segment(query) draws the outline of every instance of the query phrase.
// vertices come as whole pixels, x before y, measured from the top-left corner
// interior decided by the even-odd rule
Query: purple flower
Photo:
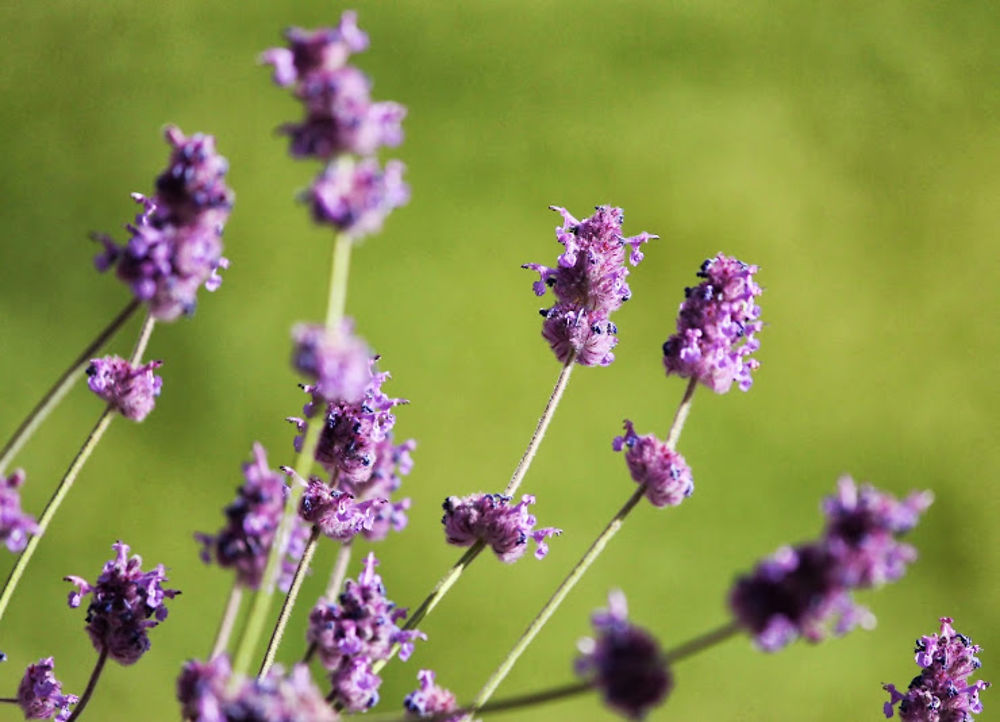
[[[351,541],[355,536],[367,530],[371,530],[375,518],[376,510],[388,504],[386,499],[374,499],[357,502],[352,494],[334,489],[317,477],[311,477],[301,498],[299,508],[299,516],[304,521],[317,526],[323,535],[343,543]],[[293,470],[287,468],[287,472],[294,474]]]
[[[65,722],[71,714],[70,706],[76,704],[79,698],[75,695],[62,695],[61,682],[54,676],[54,661],[52,657],[40,659],[37,663],[28,665],[18,688],[17,701],[26,719],[50,719],[54,718],[55,722]]]
[[[406,696],[403,703],[406,710],[418,717],[427,717],[457,710],[458,706],[454,693],[435,684],[435,673],[430,669],[419,670],[418,676],[419,688]],[[459,722],[464,716],[459,714],[446,718],[443,722]]]
[[[127,418],[138,422],[143,420],[154,408],[156,396],[160,394],[162,387],[162,378],[152,372],[162,365],[162,361],[152,361],[140,366],[133,366],[123,358],[116,356],[107,356],[102,358],[93,359],[86,370],[90,390],[96,394]]]
[[[760,309],[755,300],[763,291],[753,279],[759,268],[721,254],[705,261],[697,275],[705,280],[695,287],[685,289],[685,299],[680,306],[676,332],[663,344],[664,364],[667,373],[695,379],[717,393],[726,393],[735,381],[741,390],[747,391],[753,383],[751,373],[760,363],[749,356],[760,347],[755,335],[761,330]]]
[[[373,707],[378,703],[379,699],[378,689],[381,684],[381,678],[372,672],[371,661],[368,657],[351,657],[346,659],[330,674],[330,680],[333,688],[331,693],[334,700],[343,706],[346,711],[353,713],[364,711]]]
[[[597,639],[583,638],[578,645],[581,655],[575,662],[577,674],[592,679],[596,687],[600,689],[606,703],[632,719],[641,719],[653,707],[663,702],[673,687],[673,677],[664,660],[658,643],[650,634],[628,622],[625,597],[619,590],[609,594],[608,609],[596,612],[591,619],[597,635]]]
[[[646,487],[645,493],[650,502],[657,507],[676,506],[693,493],[694,487],[691,471],[683,456],[652,435],[638,436],[631,421],[625,420],[625,435],[616,437],[613,442],[613,450],[620,451],[627,446],[625,458],[633,479],[637,483]]]
[[[5,479],[0,475],[0,539],[11,552],[17,553],[23,550],[27,544],[29,535],[37,533],[38,528],[34,517],[22,511],[19,490],[26,478],[26,472],[22,469],[18,469]]]
[[[980,680],[970,683],[967,678],[982,666],[976,655],[981,649],[971,639],[953,630],[951,618],[941,617],[940,634],[925,635],[916,641],[915,660],[922,672],[910,682],[907,693],[900,693],[893,684],[886,684],[882,687],[890,693],[890,700],[884,704],[885,718],[892,718],[895,705],[899,705],[900,719],[904,722],[969,722],[984,709],[979,699],[979,692],[989,687],[991,683]]]
[[[304,521],[297,515],[292,519],[287,542],[280,563],[280,568],[277,583],[278,588],[286,593],[290,588],[295,574],[311,535],[312,525]],[[311,569],[306,569],[306,575],[311,574]]]
[[[547,538],[561,534],[562,530],[553,527],[534,529],[537,520],[528,510],[528,506],[535,503],[535,496],[523,495],[521,503],[510,506],[511,497],[498,494],[478,493],[462,498],[453,496],[446,499],[443,505],[445,513],[442,519],[448,543],[459,546],[470,546],[479,540],[490,546],[501,561],[512,563],[524,555],[529,537],[536,542],[535,558],[542,559],[548,553]]]
[[[387,161],[384,171],[375,158],[367,158],[357,161],[349,157],[338,157],[321,172],[307,192],[306,199],[311,205],[313,216],[317,223],[333,226],[337,231],[357,240],[380,230],[387,215],[394,209],[406,204],[409,199],[409,188],[402,179],[405,166],[399,161]]]
[[[332,332],[321,324],[297,324],[292,331],[294,342],[293,365],[298,371],[315,381],[309,391],[329,401],[358,402],[363,396],[372,379],[371,360],[372,355],[365,341],[353,334],[353,323],[345,318],[338,332]]]
[[[212,292],[222,283],[217,271],[228,266],[228,261],[222,257],[222,230],[231,210],[234,196],[224,181],[229,163],[215,152],[214,137],[201,134],[186,137],[177,127],[168,127],[165,134],[173,150],[167,168],[157,179],[155,197],[148,199],[136,193],[132,196],[142,207],[133,224],[125,226],[132,236],[125,246],[119,246],[109,236],[98,234],[94,236],[106,249],[94,259],[97,269],[103,271],[117,264],[117,276],[130,286],[136,299],[149,303],[150,312],[159,320],[170,320],[195,310],[197,289],[203,285]]]
[[[579,221],[561,207],[549,206],[563,216],[564,224],[556,229],[556,238],[565,248],[554,268],[536,264],[526,264],[522,267],[538,272],[541,279],[532,286],[537,296],[543,295],[551,287],[558,303],[543,312],[543,335],[561,362],[565,363],[572,357],[581,365],[609,365],[614,359],[611,349],[617,344],[616,328],[608,317],[632,296],[627,282],[626,249],[629,263],[635,267],[642,259],[641,244],[658,237],[644,232],[628,239],[622,235],[623,210],[602,204],[591,217]]]
[[[228,656],[222,654],[207,662],[192,659],[184,665],[177,680],[176,689],[177,698],[182,707],[182,719],[200,722],[222,722],[227,719],[222,709],[226,706],[226,687],[232,672]]]
[[[365,529],[361,532],[368,541],[379,541],[385,538],[390,530],[401,531],[408,523],[407,513],[411,504],[409,497],[394,501],[390,499],[391,495],[399,489],[402,483],[401,476],[408,475],[412,469],[413,464],[411,453],[416,447],[416,442],[411,439],[396,445],[390,431],[382,440],[377,443],[374,452],[375,460],[371,476],[366,482],[359,483],[343,482],[341,486],[359,499],[364,500],[382,498],[390,501],[372,509],[374,516],[370,529]]]
[[[289,43],[289,48],[273,48],[261,54],[261,62],[274,66],[274,82],[280,86],[288,86],[317,74],[329,73],[343,67],[351,54],[364,51],[369,46],[368,36],[357,27],[357,14],[352,11],[344,11],[337,28],[322,28],[314,31],[292,28],[286,31],[285,36]]]
[[[88,594],[92,596],[87,612],[87,630],[96,651],[106,650],[111,658],[123,665],[133,664],[151,647],[147,632],[167,617],[166,600],[180,593],[176,590],[163,588],[162,584],[167,578],[162,564],[147,572],[141,570],[142,558],[137,555],[128,558],[129,546],[119,541],[112,545],[117,557],[105,563],[102,573],[93,586],[81,577],[69,576],[63,578],[76,586],[77,590],[70,592],[68,601],[70,607],[75,608],[80,605],[84,596]]]
[[[200,558],[207,564],[213,559],[222,567],[234,569],[239,583],[250,589],[259,588],[267,561],[288,497],[288,488],[281,474],[269,468],[265,448],[256,442],[253,448],[253,461],[243,464],[244,483],[237,491],[237,498],[224,509],[226,524],[215,536],[197,532],[195,536],[203,545]]]

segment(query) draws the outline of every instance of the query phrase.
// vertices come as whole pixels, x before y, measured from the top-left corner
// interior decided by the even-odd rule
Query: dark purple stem
[[[80,716],[87,705],[96,687],[108,656],[108,651],[105,646],[100,653],[84,692],[67,722],[75,722]]]

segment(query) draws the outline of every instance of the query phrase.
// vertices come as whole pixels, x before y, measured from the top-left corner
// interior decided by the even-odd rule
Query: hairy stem
[[[95,353],[100,350],[110,338],[131,316],[139,306],[139,300],[132,300],[95,338],[78,356],[44,395],[19,426],[0,451],[0,476],[2,476],[9,463],[34,433],[48,415],[59,403],[80,376]]]
[[[226,649],[240,608],[243,595],[243,587],[237,578],[234,582],[226,604],[209,658],[214,659]]]
[[[106,647],[101,649],[98,659],[88,681],[85,691],[76,705],[74,710],[67,722],[73,722],[79,718],[87,705],[96,687],[108,657],[108,651]]]

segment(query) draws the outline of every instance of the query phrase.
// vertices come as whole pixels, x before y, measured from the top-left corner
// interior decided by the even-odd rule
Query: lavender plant
[[[394,658],[409,660],[428,636],[418,628],[486,548],[507,565],[519,560],[533,542],[539,561],[561,529],[537,524],[534,493],[517,497],[576,366],[605,367],[614,362],[619,331],[610,316],[633,297],[627,278],[655,234],[624,235],[624,210],[603,204],[581,221],[560,206],[556,238],[563,248],[554,265],[524,264],[540,276],[532,288],[540,298],[551,289],[555,303],[542,311],[542,336],[560,364],[559,374],[525,450],[508,481],[476,480],[488,490],[458,489],[443,501],[443,540],[466,551],[411,612],[393,601],[375,567],[393,564],[390,556],[367,553],[356,578],[349,578],[353,541],[379,542],[406,528],[410,514],[432,514],[397,495],[412,466],[416,441],[395,436],[396,412],[408,402],[382,390],[391,377],[345,313],[352,248],[381,230],[388,216],[410,199],[402,163],[377,156],[402,142],[403,105],[371,99],[372,83],[349,59],[369,46],[354,13],[345,11],[337,27],[286,32],[287,45],[261,54],[278,86],[289,88],[304,110],[301,121],[280,126],[292,157],[322,164],[302,198],[317,225],[334,231],[328,301],[324,321],[293,325],[291,358],[307,398],[285,448],[268,450],[256,442],[242,470],[244,480],[215,534],[190,530],[205,562],[233,572],[232,588],[207,657],[181,663],[175,684],[180,717],[191,722],[336,720],[376,708],[394,708],[376,719],[455,721],[596,692],[612,711],[637,720],[668,701],[677,684],[674,666],[742,633],[762,652],[775,653],[800,638],[812,644],[874,623],[874,616],[852,594],[900,580],[918,552],[902,540],[932,504],[931,492],[914,492],[901,499],[844,475],[821,507],[825,523],[817,539],[783,547],[734,580],[727,599],[731,619],[680,644],[668,644],[629,621],[624,593],[615,589],[592,619],[595,636],[580,640],[575,681],[497,701],[492,699],[518,660],[645,498],[653,507],[677,509],[695,494],[694,472],[677,448],[699,385],[719,394],[750,390],[761,363],[754,357],[763,328],[757,267],[720,252],[705,261],[680,304],[674,331],[661,346],[665,375],[684,378],[680,401],[663,436],[639,433],[630,419],[607,451],[622,453],[633,487],[621,479],[626,500],[562,580],[468,705],[438,682],[448,670],[418,669],[418,687],[402,700],[381,701],[382,675]],[[171,126],[165,133],[172,152],[152,197],[132,196],[141,206],[123,246],[102,234],[98,270],[113,270],[134,298],[84,352],[93,355],[141,304],[148,312],[131,355],[75,360],[0,452],[0,537],[18,558],[0,596],[1,617],[60,506],[115,413],[139,423],[151,413],[163,388],[159,361],[142,361],[155,323],[192,314],[200,287],[215,291],[227,262],[220,239],[235,198],[225,182],[227,164],[208,135],[187,136]],[[10,702],[28,719],[77,720],[88,707],[108,658],[129,667],[151,650],[150,632],[167,618],[167,603],[181,592],[167,587],[164,565],[143,571],[141,558],[119,540],[95,583],[70,575],[69,607],[77,608],[89,594],[85,628],[98,657],[81,696],[64,693],[50,656],[28,665]],[[967,679],[979,668],[979,648],[942,618],[940,634],[920,637],[915,653],[921,672],[903,693],[890,683],[884,714],[918,722],[969,722],[983,709],[979,696],[989,683]],[[37,521],[20,504],[23,469],[4,477],[2,472],[84,368],[90,390],[107,405]],[[297,603],[320,543],[338,549],[323,595],[310,606]],[[286,632],[293,613],[308,620],[304,639],[289,639]],[[288,669],[273,663],[282,644],[302,660]],[[234,636],[246,592],[253,595],[242,630]],[[275,618],[270,605],[280,591],[282,607]],[[543,480],[531,480],[534,492],[548,493]],[[210,600],[193,599],[201,608],[214,609]]]

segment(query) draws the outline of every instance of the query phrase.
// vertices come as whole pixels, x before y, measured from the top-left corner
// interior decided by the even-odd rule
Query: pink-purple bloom
[[[141,570],[142,560],[139,555],[128,556],[130,547],[119,541],[112,545],[116,557],[105,563],[101,574],[93,585],[81,577],[69,576],[63,578],[78,588],[69,594],[68,603],[71,608],[79,607],[85,595],[92,595],[87,611],[87,630],[94,647],[98,652],[106,651],[110,657],[123,665],[132,665],[151,647],[147,631],[156,626],[167,617],[166,600],[177,596],[180,591],[162,587],[167,578],[162,563],[148,571]]]
[[[214,137],[200,133],[187,137],[178,128],[169,126],[164,133],[172,149],[167,169],[157,178],[155,195],[150,199],[135,193],[132,197],[143,207],[134,222],[126,226],[132,238],[122,247],[107,235],[95,234],[95,239],[104,244],[104,251],[95,258],[95,265],[101,272],[117,265],[117,276],[129,285],[136,299],[148,303],[150,311],[158,320],[172,320],[180,315],[193,313],[198,289],[203,285],[212,292],[222,283],[218,271],[229,266],[222,254],[222,230],[232,208],[234,195],[224,181],[229,163],[215,151]]]
[[[73,694],[63,695],[61,682],[54,675],[54,661],[52,657],[40,659],[37,663],[29,664],[19,685],[17,693],[17,702],[26,719],[52,719],[56,722],[65,722],[71,715],[71,706],[76,704],[79,698]]]
[[[90,390],[109,404],[127,418],[138,422],[143,420],[155,407],[155,399],[162,391],[162,378],[152,373],[162,365],[162,361],[152,361],[139,366],[133,366],[126,360],[117,356],[108,356],[101,358],[93,359],[86,370]]]
[[[324,536],[343,543],[349,542],[357,535],[372,529],[377,511],[389,502],[385,499],[377,498],[358,502],[352,494],[332,488],[318,477],[311,477],[300,500],[298,514],[303,521],[316,525]]]
[[[319,224],[328,225],[356,241],[363,237],[380,231],[386,218],[391,211],[406,204],[410,194],[409,187],[403,180],[404,164],[399,161],[388,161],[383,168],[376,158],[355,159],[343,156],[335,159],[318,175],[307,192],[306,199],[311,207],[314,220]]]
[[[498,494],[477,493],[464,497],[451,496],[446,499],[443,506],[445,512],[442,521],[448,543],[464,547],[480,542],[491,547],[498,558],[505,563],[512,563],[525,554],[529,538],[536,543],[535,557],[542,560],[548,552],[547,538],[561,534],[562,530],[552,527],[534,529],[538,519],[528,511],[528,507],[536,502],[533,495],[524,495],[519,503],[511,505],[511,497]]]
[[[624,420],[625,434],[614,439],[612,448],[617,452],[626,449],[625,458],[633,480],[645,489],[645,495],[655,507],[676,506],[693,493],[694,485],[691,471],[683,456],[651,434],[642,436],[637,435],[631,420]]]
[[[981,664],[977,655],[981,649],[970,638],[953,630],[951,618],[941,617],[940,634],[923,635],[916,641],[915,660],[921,671],[910,683],[906,692],[902,693],[891,683],[882,686],[890,695],[890,700],[884,704],[883,710],[886,718],[891,718],[897,704],[902,722],[972,722],[974,716],[984,709],[978,695],[991,684],[981,680],[970,682],[968,678],[980,668]]]
[[[532,285],[536,295],[541,296],[551,287],[557,303],[541,312],[544,318],[542,333],[559,360],[565,364],[570,358],[582,365],[608,365],[615,359],[612,350],[617,343],[617,329],[610,319],[610,315],[632,296],[626,279],[629,274],[625,259],[634,267],[644,258],[639,246],[657,236],[645,232],[633,237],[622,236],[623,210],[602,204],[593,215],[580,222],[562,207],[550,206],[562,215],[564,224],[556,229],[557,240],[565,247],[554,268],[538,264],[526,264],[522,267],[538,272],[541,279]]]
[[[34,517],[22,511],[19,489],[23,484],[27,476],[23,469],[17,469],[9,476],[4,478],[0,475],[0,539],[11,552],[17,553],[23,550],[27,544],[30,535],[37,533],[38,527]]]
[[[400,444],[395,444],[391,431],[376,445],[374,452],[375,460],[372,473],[367,481],[355,483],[346,480],[339,485],[360,500],[377,499],[384,499],[388,502],[373,508],[374,516],[371,527],[362,531],[363,536],[370,541],[379,541],[385,538],[390,530],[399,531],[405,528],[408,522],[407,513],[411,504],[410,498],[392,500],[391,495],[398,490],[402,484],[402,476],[409,474],[413,467],[412,452],[416,447],[416,441],[410,439]]]
[[[697,276],[704,279],[698,286],[685,288],[685,298],[680,307],[676,325],[677,331],[663,344],[664,364],[667,373],[696,380],[717,393],[726,393],[735,382],[741,390],[747,391],[753,383],[751,372],[758,368],[759,362],[750,356],[760,348],[756,334],[761,330],[760,309],[755,299],[763,292],[753,278],[759,268],[721,254],[704,262]]]
[[[361,400],[370,383],[372,375],[371,362],[372,355],[366,343],[353,333],[353,323],[345,318],[337,331],[332,331],[322,324],[297,324],[292,331],[294,343],[293,364],[296,369],[314,382],[309,388],[309,392],[328,401],[340,400],[352,403]]]
[[[786,546],[758,564],[751,574],[741,576],[730,591],[729,604],[737,620],[751,633],[757,646],[766,651],[777,651],[800,636],[812,642],[820,641],[830,633],[840,636],[857,626],[870,627],[874,622],[873,614],[853,600],[851,593],[854,589],[865,589],[898,579],[916,555],[912,548],[897,541],[895,536],[911,529],[930,501],[929,493],[914,493],[902,503],[866,484],[859,493],[849,476],[838,481],[838,494],[825,500],[823,507],[827,517],[827,528],[819,540],[794,546]]]
[[[597,638],[584,638],[577,644],[581,654],[575,662],[576,673],[594,682],[607,704],[631,719],[642,719],[650,709],[664,701],[673,687],[673,677],[665,662],[658,642],[646,631],[628,622],[625,596],[619,591],[614,591],[609,596],[608,609],[595,612],[591,617]]]
[[[261,55],[260,62],[272,65],[274,70],[274,81],[277,85],[285,87],[304,81],[312,75],[333,72],[344,66],[351,54],[365,51],[369,44],[368,36],[357,27],[357,13],[345,10],[337,27],[310,31],[295,27],[288,29],[285,34],[289,44],[288,48],[274,48],[266,51]]]
[[[423,669],[417,674],[419,687],[404,698],[404,708],[410,713],[418,718],[434,716],[457,710],[458,706],[455,696],[452,692],[435,684],[435,673],[428,669]],[[444,719],[443,722],[459,722],[464,715],[458,714]]]

